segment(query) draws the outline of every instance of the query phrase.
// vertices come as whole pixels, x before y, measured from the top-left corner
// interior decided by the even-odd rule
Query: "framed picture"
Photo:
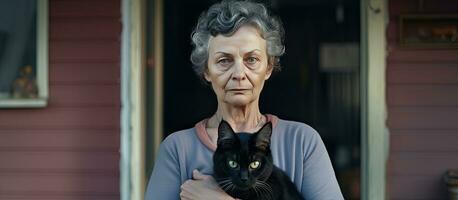
[[[400,33],[399,37],[400,47],[413,48],[458,48],[458,15],[401,15],[400,18],[399,29]]]

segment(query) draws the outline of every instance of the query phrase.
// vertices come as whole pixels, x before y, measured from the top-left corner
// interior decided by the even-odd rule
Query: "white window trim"
[[[14,99],[10,98],[6,99],[0,99],[0,108],[35,108],[46,107],[47,105],[49,95],[48,74],[48,0],[38,0],[37,3],[37,62],[37,71],[36,69],[38,92],[38,98],[32,99]]]
[[[145,168],[145,107],[145,90],[146,50],[145,46],[146,22],[145,14],[146,6],[146,0],[121,0],[122,24],[123,23],[121,53],[121,101],[122,105],[121,116],[121,143],[120,152],[121,156],[120,167],[120,190],[121,200],[140,200],[144,199],[144,193],[146,185]]]

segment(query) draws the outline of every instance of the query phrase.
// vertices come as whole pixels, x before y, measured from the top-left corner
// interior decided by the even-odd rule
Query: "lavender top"
[[[273,125],[273,130],[271,138],[271,148],[274,164],[285,172],[289,176],[306,200],[339,200],[343,198],[332,167],[329,156],[319,134],[312,128],[304,123],[282,120],[273,115],[266,115],[268,119]],[[216,147],[210,140],[205,128],[206,120],[202,120],[193,128],[176,132],[170,135],[161,143],[152,174],[150,178],[145,197],[146,200],[179,200],[180,186],[187,180],[192,178],[192,170],[197,169],[203,173],[209,175],[213,173],[213,169],[212,157]]]

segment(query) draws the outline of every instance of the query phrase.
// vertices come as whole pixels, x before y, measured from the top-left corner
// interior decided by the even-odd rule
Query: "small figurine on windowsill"
[[[14,80],[12,88],[12,94],[13,98],[37,98],[38,96],[38,90],[36,82],[36,79],[31,65],[28,65],[20,69],[20,76]]]

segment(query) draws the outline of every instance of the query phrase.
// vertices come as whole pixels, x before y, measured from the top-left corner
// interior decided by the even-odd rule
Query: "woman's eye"
[[[261,163],[259,161],[255,161],[250,163],[250,167],[251,169],[255,169],[259,168],[259,167]]]
[[[218,60],[218,63],[222,65],[226,65],[230,64],[231,60],[227,58],[223,58],[223,59]]]
[[[237,168],[238,167],[238,163],[232,160],[228,161],[228,164],[230,168]]]
[[[247,63],[250,64],[254,64],[259,60],[257,58],[253,57],[248,57],[246,60]]]

